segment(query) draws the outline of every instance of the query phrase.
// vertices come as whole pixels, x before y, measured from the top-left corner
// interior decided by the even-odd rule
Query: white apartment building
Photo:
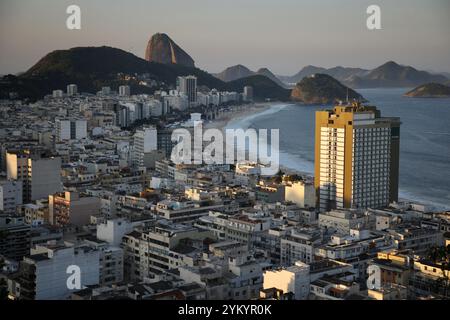
[[[133,279],[143,279],[170,269],[177,266],[188,264],[190,259],[186,261],[182,261],[176,257],[178,253],[172,250],[176,249],[182,240],[188,239],[193,240],[203,240],[207,238],[213,239],[213,233],[188,226],[179,224],[175,224],[161,220],[143,232],[138,232],[134,231],[124,236],[122,244],[125,254],[125,265],[127,276]]]
[[[249,86],[245,86],[244,88],[243,95],[243,100],[247,102],[252,102],[254,98],[253,87]]]
[[[14,180],[18,180],[22,181],[23,191],[23,202],[28,203],[35,200],[46,198],[51,194],[62,191],[61,174],[61,158],[37,153],[32,153],[26,150],[17,152],[15,151],[7,152],[6,158],[7,170],[7,179]]]
[[[144,161],[146,156],[152,152],[157,150],[157,132],[156,128],[152,127],[145,127],[141,130],[137,130],[133,137],[134,138],[133,155],[133,161],[134,165],[138,167],[146,165]]]
[[[4,181],[0,181],[0,212],[8,214],[12,214],[16,213],[16,207],[22,204],[23,200],[22,195],[23,190],[22,181],[2,180]]]
[[[197,101],[197,79],[195,76],[189,75],[191,76],[178,77],[177,80],[178,90],[183,94],[187,96],[188,98],[189,105],[195,104]]]
[[[304,230],[293,230],[285,236],[281,238],[280,245],[280,255],[281,265],[285,266],[289,266],[293,265],[297,261],[302,261],[300,262],[310,263],[315,260],[315,250],[321,243],[323,238],[320,230],[302,229]]]
[[[64,94],[64,91],[62,90],[54,90],[52,93],[53,98],[62,98]]]
[[[163,98],[163,108],[167,110],[178,110],[182,111],[186,110],[189,106],[189,100],[188,96],[183,93],[180,93],[176,91],[172,91],[168,95],[164,95]]]
[[[71,84],[67,86],[67,95],[69,96],[73,96],[77,94],[78,92],[78,88],[76,84]]]
[[[31,249],[31,255],[24,258],[21,268],[21,276],[15,280],[14,288],[15,294],[18,298],[24,299],[43,300],[63,300],[69,298],[72,292],[79,290],[88,285],[95,285],[99,284],[100,256],[100,252],[86,245],[75,246],[66,242],[65,244],[57,244],[39,245]],[[80,272],[80,280],[81,288],[70,289],[67,284],[70,276],[74,274],[69,267],[73,266],[78,267]],[[32,287],[26,284],[29,280],[34,278]],[[20,290],[16,290],[19,286]]]
[[[86,240],[86,243],[92,247],[100,252],[99,260],[100,264],[99,277],[99,284],[103,286],[108,285],[119,283],[123,281],[123,262],[124,256],[123,249],[116,246],[112,246],[105,242],[97,240]]]
[[[119,86],[119,96],[130,96],[131,90],[130,91],[130,86],[126,85],[121,85],[123,86]]]
[[[349,264],[329,259],[324,259],[307,264],[299,261],[292,266],[284,268],[269,270],[264,273],[264,289],[269,289],[274,288],[282,290],[283,294],[292,293],[294,296],[295,300],[305,300],[310,297],[311,289],[313,282],[319,280],[323,277],[328,276],[326,277],[334,276],[338,279],[351,282],[354,281],[355,277],[352,266]]]
[[[228,269],[229,273],[227,277],[229,282],[231,298],[234,300],[247,300],[257,298],[260,290],[263,286],[263,279],[262,266],[249,254],[243,254],[239,255],[228,257]]]
[[[151,116],[155,117],[159,117],[163,115],[164,114],[163,105],[160,100],[155,99],[151,99],[151,100],[145,102],[144,105],[144,118],[148,118]]]
[[[55,119],[56,134],[56,138],[57,142],[73,140],[78,140],[83,139],[87,137],[87,121],[84,119]]]
[[[158,202],[155,208],[155,214],[160,217],[171,221],[175,223],[190,223],[197,220],[200,217],[208,215],[208,211],[221,209],[225,206],[221,203],[208,205],[203,205],[200,203],[192,201],[184,201],[180,202],[166,199]]]
[[[339,210],[333,210],[328,212],[319,214],[318,223],[319,227],[323,228],[332,229],[341,234],[349,234],[351,229],[357,229],[362,227],[366,228],[370,228],[371,223],[370,221],[376,217],[365,215],[362,211]]]
[[[367,278],[367,270],[368,262],[372,259],[376,252],[387,250],[392,248],[392,242],[384,235],[377,234],[367,230],[358,230],[352,229],[349,234],[343,235],[335,234],[331,236],[331,240],[326,244],[322,245],[316,249],[315,254],[319,257],[337,260],[351,264],[357,274],[358,280],[363,281]]]
[[[265,289],[276,288],[283,291],[285,294],[289,293],[293,293],[295,300],[304,300],[308,297],[310,290],[310,280],[309,275],[310,269],[309,265],[301,262],[296,262],[295,265],[282,269],[271,270],[264,272],[263,283],[263,288]]]
[[[140,226],[144,224],[150,220],[145,220],[131,221],[124,218],[117,218],[115,219],[109,219],[97,225],[97,229],[96,233],[97,239],[104,241],[108,243],[113,246],[118,246],[122,243],[122,239],[125,234],[132,232],[135,227]]]
[[[313,184],[302,181],[295,181],[297,182],[288,183],[285,187],[285,201],[289,201],[297,204],[300,208],[311,207],[315,207],[315,189]]]

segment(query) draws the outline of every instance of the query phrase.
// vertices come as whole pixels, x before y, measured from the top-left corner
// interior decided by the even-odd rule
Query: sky
[[[265,66],[276,74],[293,75],[306,65],[331,67],[339,65],[371,69],[391,60],[423,70],[443,72],[450,72],[450,0],[225,0],[0,0],[0,74],[24,72],[50,51],[81,46],[98,46],[105,45],[123,49],[143,58],[147,42],[153,33],[165,32],[194,59],[197,67],[210,72],[219,72],[231,65],[242,64],[254,70]],[[66,8],[73,4],[81,6],[81,30],[67,30],[66,25]],[[373,4],[380,6],[382,30],[368,30],[366,26],[367,7]]]

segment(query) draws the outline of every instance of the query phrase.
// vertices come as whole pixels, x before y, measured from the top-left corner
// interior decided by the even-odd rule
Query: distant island
[[[445,98],[450,97],[450,86],[438,83],[429,83],[419,86],[412,90],[404,94],[406,95],[403,95],[407,97],[428,98]]]
[[[331,76],[324,74],[316,74],[303,78],[293,89],[291,95],[292,100],[309,104],[329,104],[350,99],[355,99],[361,101],[365,100],[360,94],[342,84]]]

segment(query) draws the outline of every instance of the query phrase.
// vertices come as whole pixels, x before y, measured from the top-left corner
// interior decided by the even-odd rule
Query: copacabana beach
[[[431,99],[409,98],[402,96],[409,88],[394,89],[366,89],[358,91],[370,102],[368,104],[377,106],[383,116],[399,117],[402,123],[400,138],[400,181],[399,192],[402,199],[415,201],[432,206],[437,209],[448,210],[450,206],[450,133],[448,123],[450,116],[450,99]],[[301,105],[280,103],[266,103],[237,112],[231,112],[222,118],[207,125],[221,129],[279,129],[279,152],[280,168],[285,171],[298,173],[310,176],[314,175],[314,139],[315,111],[326,108],[333,108],[331,106]]]

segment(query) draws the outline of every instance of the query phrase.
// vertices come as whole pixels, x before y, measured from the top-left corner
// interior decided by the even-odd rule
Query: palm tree
[[[443,274],[443,278],[437,279],[435,285],[438,292],[442,289],[443,295],[446,299],[448,296],[450,285],[450,245],[445,246],[447,247],[443,246],[439,247],[435,246],[430,249],[428,253],[428,257],[433,263],[439,267]]]

